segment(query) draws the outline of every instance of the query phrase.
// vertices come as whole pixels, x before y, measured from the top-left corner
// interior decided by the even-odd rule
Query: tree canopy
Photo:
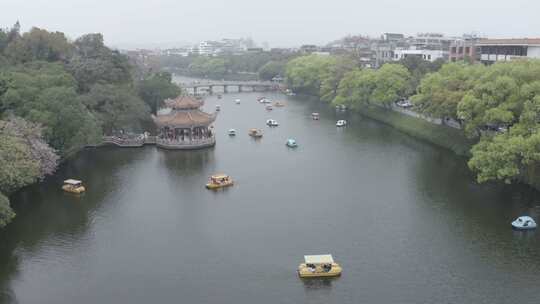
[[[87,34],[70,43],[63,33],[34,28],[22,35],[18,23],[10,29],[0,29],[0,227],[6,224],[14,215],[5,196],[20,188],[37,181],[54,172],[60,158],[76,152],[88,144],[99,143],[102,135],[117,130],[141,130],[141,125],[150,118],[150,105],[157,105],[156,100],[172,97],[180,93],[179,88],[173,84],[169,74],[145,75],[139,84],[132,75],[134,68],[126,56],[105,46],[102,34]]]
[[[349,57],[327,56],[313,54],[313,55],[298,57],[292,60],[287,63],[285,73],[286,77],[286,81],[289,87],[296,92],[312,95],[319,96],[326,101],[331,101],[337,93],[339,82],[345,74],[356,67]]]
[[[410,78],[410,74],[406,68],[400,65],[390,64],[386,64],[377,70],[372,70],[368,69],[362,70],[358,69],[345,74],[339,85],[336,97],[332,100],[336,104],[343,104],[353,108],[357,108],[369,104],[381,105],[387,107],[401,98],[406,96]]]
[[[146,77],[137,83],[137,94],[147,105],[153,113],[156,113],[158,108],[161,106],[164,100],[175,97],[181,94],[181,91],[179,86],[172,82],[172,74],[165,72],[161,72]]]

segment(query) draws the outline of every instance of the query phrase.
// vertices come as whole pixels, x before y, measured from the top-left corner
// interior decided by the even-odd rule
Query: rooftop
[[[216,114],[208,114],[197,109],[190,111],[172,111],[171,113],[163,115],[153,116],[154,121],[158,127],[172,126],[175,127],[194,127],[207,126],[214,122],[216,118]]]
[[[510,39],[485,39],[481,40],[476,44],[479,45],[483,45],[487,46],[492,45],[512,45],[521,46],[536,45],[540,46],[540,38],[512,38]]]
[[[182,96],[179,96],[174,99],[168,99],[164,101],[165,105],[170,108],[177,110],[188,110],[197,109],[201,107],[204,103],[204,101],[202,100],[197,99],[193,97],[184,95],[180,95]]]
[[[334,263],[334,261],[332,255],[328,254],[324,254],[326,255],[305,255],[304,257],[306,265],[307,264],[329,264]]]

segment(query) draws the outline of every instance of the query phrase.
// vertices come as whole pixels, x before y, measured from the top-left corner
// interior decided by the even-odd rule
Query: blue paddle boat
[[[521,230],[529,230],[534,229],[538,226],[537,225],[533,219],[531,217],[527,216],[521,216],[511,223],[511,224],[514,229]]]
[[[293,139],[288,139],[286,143],[287,146],[291,148],[295,148],[299,146],[298,145],[297,142]]]

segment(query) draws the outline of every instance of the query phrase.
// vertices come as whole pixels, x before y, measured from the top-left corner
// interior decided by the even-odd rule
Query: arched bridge
[[[229,93],[231,87],[237,88],[236,92],[251,91],[269,91],[280,90],[280,86],[279,83],[272,82],[252,81],[246,82],[236,81],[209,81],[207,82],[202,82],[182,83],[178,84],[185,90],[196,95],[201,91],[204,90],[211,94],[218,92]],[[217,88],[223,89],[219,91],[214,90]]]

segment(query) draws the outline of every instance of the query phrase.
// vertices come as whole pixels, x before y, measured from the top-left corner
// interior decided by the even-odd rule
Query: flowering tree
[[[47,175],[54,173],[57,167],[59,158],[55,150],[48,145],[43,138],[42,133],[42,128],[39,124],[33,123],[17,117],[11,117],[4,121],[0,121],[0,132],[5,136],[15,137],[28,147],[32,160],[38,163],[39,167],[39,172],[36,178],[41,180]]]

